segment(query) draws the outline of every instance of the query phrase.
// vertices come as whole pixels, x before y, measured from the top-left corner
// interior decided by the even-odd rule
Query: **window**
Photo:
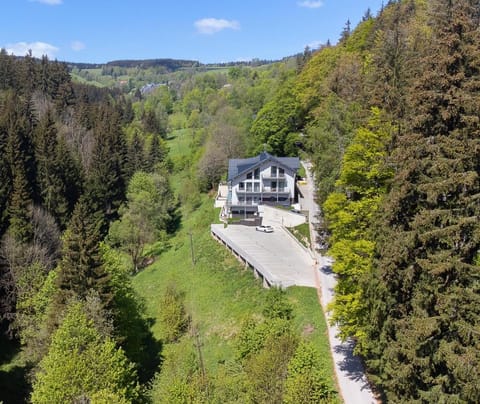
[[[251,172],[247,173],[246,179],[247,178],[248,179],[252,179],[252,172]]]
[[[284,169],[279,167],[278,170],[278,176],[280,177],[284,177],[285,173],[284,174]]]
[[[275,166],[271,166],[271,175],[272,177],[276,177],[277,173],[277,167]]]
[[[260,183],[258,182],[254,182],[254,192],[260,192]]]
[[[254,179],[260,179],[260,169],[258,168],[257,167],[254,171]]]
[[[272,192],[276,192],[277,188],[277,183],[276,181],[272,181],[271,184],[271,190]]]
[[[246,187],[247,192],[251,192],[252,190],[252,183],[248,183],[247,182]]]
[[[240,182],[239,185],[239,190],[244,190],[245,188],[245,184],[244,182]]]

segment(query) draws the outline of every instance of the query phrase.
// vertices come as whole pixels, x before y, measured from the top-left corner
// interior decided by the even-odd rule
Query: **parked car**
[[[256,226],[256,230],[259,231],[267,233],[269,233],[273,232],[273,227],[268,225],[258,225],[260,226]]]

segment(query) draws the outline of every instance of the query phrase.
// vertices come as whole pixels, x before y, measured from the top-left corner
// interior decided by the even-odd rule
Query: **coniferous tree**
[[[16,72],[13,58],[7,54],[6,50],[3,47],[0,51],[0,89],[5,90],[11,88],[15,85],[16,77]]]
[[[32,229],[30,213],[30,210],[33,206],[33,201],[30,194],[24,171],[20,167],[16,169],[13,181],[12,191],[10,198],[8,207],[9,225],[9,231],[16,240],[22,242],[29,242],[33,234]]]
[[[351,24],[350,20],[347,20],[341,33],[339,42],[344,44],[349,37],[351,33]]]
[[[0,118],[0,237],[6,229],[8,223],[7,218],[7,206],[11,191],[12,185],[11,180],[11,176],[10,167],[7,156],[8,142],[8,133]]]
[[[422,41],[415,40],[422,25],[415,22],[424,14],[423,8],[415,13],[409,10],[405,2],[400,2],[390,6],[379,18],[377,22],[378,28],[375,33],[375,40],[373,44],[371,56],[374,62],[368,72],[366,79],[367,88],[370,93],[370,101],[391,115],[398,125],[405,113],[405,100],[409,78],[415,76],[418,66],[415,62],[415,54],[419,53]]]
[[[378,268],[372,275],[368,296],[370,317],[368,332],[370,355],[368,363],[378,376],[377,380],[392,402],[412,401],[433,402],[476,402],[480,394],[480,297],[478,252],[480,245],[480,229],[478,223],[480,186],[479,175],[480,125],[478,117],[480,78],[478,15],[478,1],[461,1],[437,0],[433,6],[431,43],[421,63],[423,74],[415,84],[410,95],[410,127],[398,139],[392,158],[397,170],[390,193],[383,208],[384,213],[378,236]]]
[[[63,241],[63,257],[61,262],[58,283],[61,292],[59,299],[61,305],[72,297],[85,299],[91,289],[97,292],[105,308],[110,308],[112,297],[110,283],[110,276],[105,270],[101,256],[100,245],[102,239],[101,232],[102,220],[101,216],[92,206],[92,202],[84,196],[77,202]]]
[[[60,159],[57,157],[58,149],[57,131],[55,127],[55,123],[50,110],[45,115],[39,123],[36,133],[36,149],[38,173],[38,182],[43,205],[49,213],[53,214],[56,219],[60,222],[64,221],[67,215],[68,210],[68,206],[65,194],[65,188],[60,177],[59,167],[57,165]]]
[[[159,134],[154,134],[151,141],[146,163],[146,167],[149,171],[153,171],[156,165],[164,161],[166,156],[167,152],[165,144],[161,140]]]
[[[29,211],[34,201],[35,189],[36,189],[35,180],[36,166],[32,138],[32,133],[34,125],[34,120],[31,111],[29,102],[22,101],[19,97],[9,94],[5,103],[4,118],[5,128],[8,134],[8,139],[6,155],[6,160],[10,167],[9,171],[12,177],[7,180],[11,181],[11,192],[8,203],[7,212],[9,219],[12,233],[18,241],[29,241],[31,234],[31,227]]]
[[[101,229],[103,236],[108,230],[108,226],[109,222],[117,218],[118,209],[124,198],[126,183],[126,176],[127,146],[122,132],[120,126],[120,117],[112,107],[108,105],[100,110],[97,118],[98,122],[95,132],[95,145],[93,151],[92,161],[87,180],[86,191],[91,197],[95,205],[98,212],[102,212],[105,221]]]
[[[146,168],[146,160],[144,150],[144,143],[143,139],[136,130],[128,148],[128,173],[131,177],[136,171],[140,171]]]
[[[57,172],[62,183],[62,188],[67,205],[67,210],[65,215],[59,217],[59,223],[64,227],[65,227],[83,190],[84,174],[80,162],[73,157],[72,152],[69,148],[64,137],[59,135],[55,158],[56,160],[55,165],[57,168]]]
[[[39,90],[44,94],[50,94],[52,87],[52,77],[50,74],[50,63],[47,55],[43,55],[41,59],[39,70]]]
[[[79,196],[81,186],[80,171],[78,166],[73,159],[63,137],[59,136],[52,113],[49,109],[46,114],[41,119],[36,129],[35,143],[37,166],[37,180],[42,203],[46,210],[54,216],[59,224],[65,227],[75,204]]]
[[[28,98],[32,94],[38,82],[38,71],[35,60],[32,55],[32,51],[30,49],[22,60],[17,61],[17,65],[19,66],[19,83],[23,88],[23,92]]]
[[[137,378],[133,364],[128,361],[122,349],[119,349],[111,338],[102,336],[95,327],[94,322],[87,317],[85,310],[80,303],[73,303],[68,309],[67,314],[59,328],[53,336],[51,345],[47,354],[40,363],[38,372],[34,381],[31,402],[35,403],[68,402],[111,402],[120,403],[135,402],[139,397]]]

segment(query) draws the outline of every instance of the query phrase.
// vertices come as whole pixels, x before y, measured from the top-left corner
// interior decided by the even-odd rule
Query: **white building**
[[[229,160],[228,176],[228,189],[227,206],[230,214],[251,213],[255,213],[258,209],[258,205],[265,204],[276,206],[280,205],[285,206],[289,206],[294,202],[295,194],[295,181],[296,173],[300,165],[300,161],[298,157],[275,157],[266,152],[262,152],[261,154],[255,157],[244,159],[233,159]]]

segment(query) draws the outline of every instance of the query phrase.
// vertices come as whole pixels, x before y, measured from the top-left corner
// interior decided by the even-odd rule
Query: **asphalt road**
[[[338,331],[337,326],[329,326],[328,331],[331,351],[341,396],[346,404],[369,404],[377,402],[366,378],[363,365],[359,357],[353,354],[354,343],[350,340],[343,342],[337,337]],[[334,273],[331,270],[331,259],[315,252],[318,261],[317,284],[321,291],[320,300],[328,321],[329,315],[326,307],[333,299],[336,281]],[[314,184],[309,164],[302,162],[305,167],[307,174],[307,181],[305,185],[300,185],[299,187],[303,197],[301,201],[302,209],[309,210],[309,218],[311,231],[311,235],[315,237],[313,229],[316,223],[318,223],[319,209],[314,199]]]

